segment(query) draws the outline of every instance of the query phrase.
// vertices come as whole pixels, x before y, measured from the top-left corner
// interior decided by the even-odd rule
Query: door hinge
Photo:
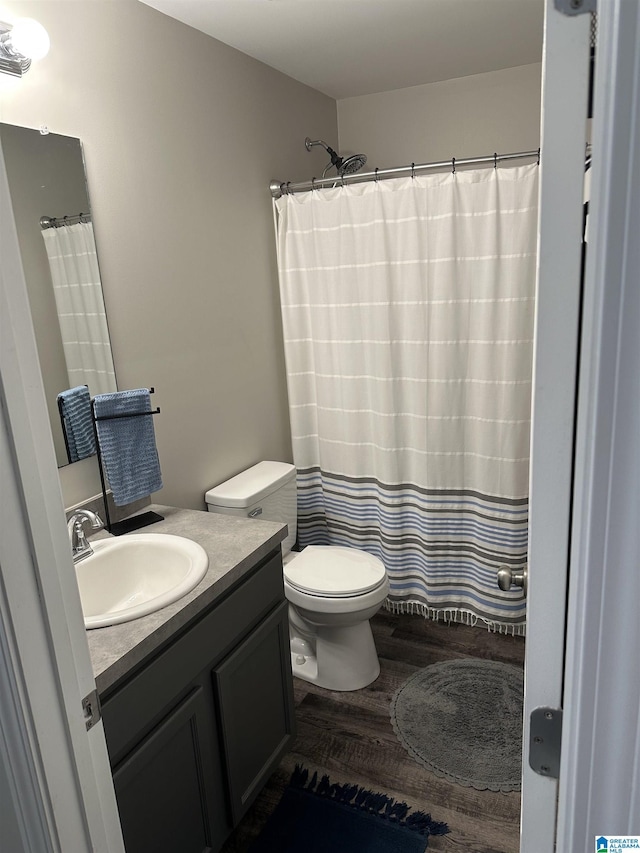
[[[87,731],[91,729],[101,718],[101,708],[99,696],[95,688],[90,694],[83,698],[82,703],[82,707]]]
[[[554,0],[554,4],[556,9],[563,14],[570,16],[574,16],[586,13],[595,13],[597,10],[597,0]]]
[[[563,710],[558,708],[538,707],[532,711],[530,719],[529,762],[532,769],[538,774],[553,778],[559,778]]]

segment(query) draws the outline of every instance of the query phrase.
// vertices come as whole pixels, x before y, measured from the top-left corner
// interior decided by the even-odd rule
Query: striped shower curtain
[[[524,634],[525,606],[520,591],[500,592],[495,577],[501,564],[521,569],[527,561],[527,508],[537,220],[537,165],[391,180],[283,196],[276,201],[278,258],[294,460],[298,470],[299,544],[333,544],[361,548],[378,556],[388,569],[391,591],[387,605],[392,611],[422,613],[430,618],[486,624],[490,629]]]
[[[70,386],[88,385],[92,395],[116,391],[116,382],[97,258],[93,227],[89,221],[75,224],[49,228],[42,231],[52,279],[65,359]]]

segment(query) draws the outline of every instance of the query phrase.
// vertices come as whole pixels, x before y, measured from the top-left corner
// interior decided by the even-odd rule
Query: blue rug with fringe
[[[315,772],[310,780],[308,770],[297,765],[290,782],[278,805],[268,820],[261,834],[250,848],[250,853],[421,853],[427,848],[429,835],[443,835],[449,832],[447,824],[433,820],[430,815],[422,812],[412,812],[406,803],[396,801],[384,794],[370,791],[356,785],[331,783],[327,775],[319,778]]]

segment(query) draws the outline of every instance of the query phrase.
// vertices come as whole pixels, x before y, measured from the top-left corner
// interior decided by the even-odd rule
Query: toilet
[[[282,544],[285,595],[289,603],[289,626],[292,669],[295,676],[331,690],[350,691],[365,687],[378,677],[380,668],[369,620],[379,610],[389,591],[389,582],[383,563],[376,557],[361,550],[337,546],[309,545],[300,552],[291,551],[296,539],[297,511],[295,465],[274,461],[263,461],[208,491],[205,498],[209,512],[287,523],[288,535]]]

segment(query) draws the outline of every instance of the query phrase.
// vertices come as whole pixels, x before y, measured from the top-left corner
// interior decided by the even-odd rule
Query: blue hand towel
[[[163,487],[151,411],[150,393],[148,389],[136,389],[120,392],[98,395],[94,399],[94,409],[98,439],[104,465],[112,492],[115,504],[121,506],[147,496]],[[114,415],[119,417],[100,420],[105,417]],[[141,415],[148,412],[148,416]]]
[[[94,433],[89,390],[85,384],[64,391],[57,395],[58,406],[66,439],[69,459],[70,463],[86,458],[96,453],[95,437]]]

